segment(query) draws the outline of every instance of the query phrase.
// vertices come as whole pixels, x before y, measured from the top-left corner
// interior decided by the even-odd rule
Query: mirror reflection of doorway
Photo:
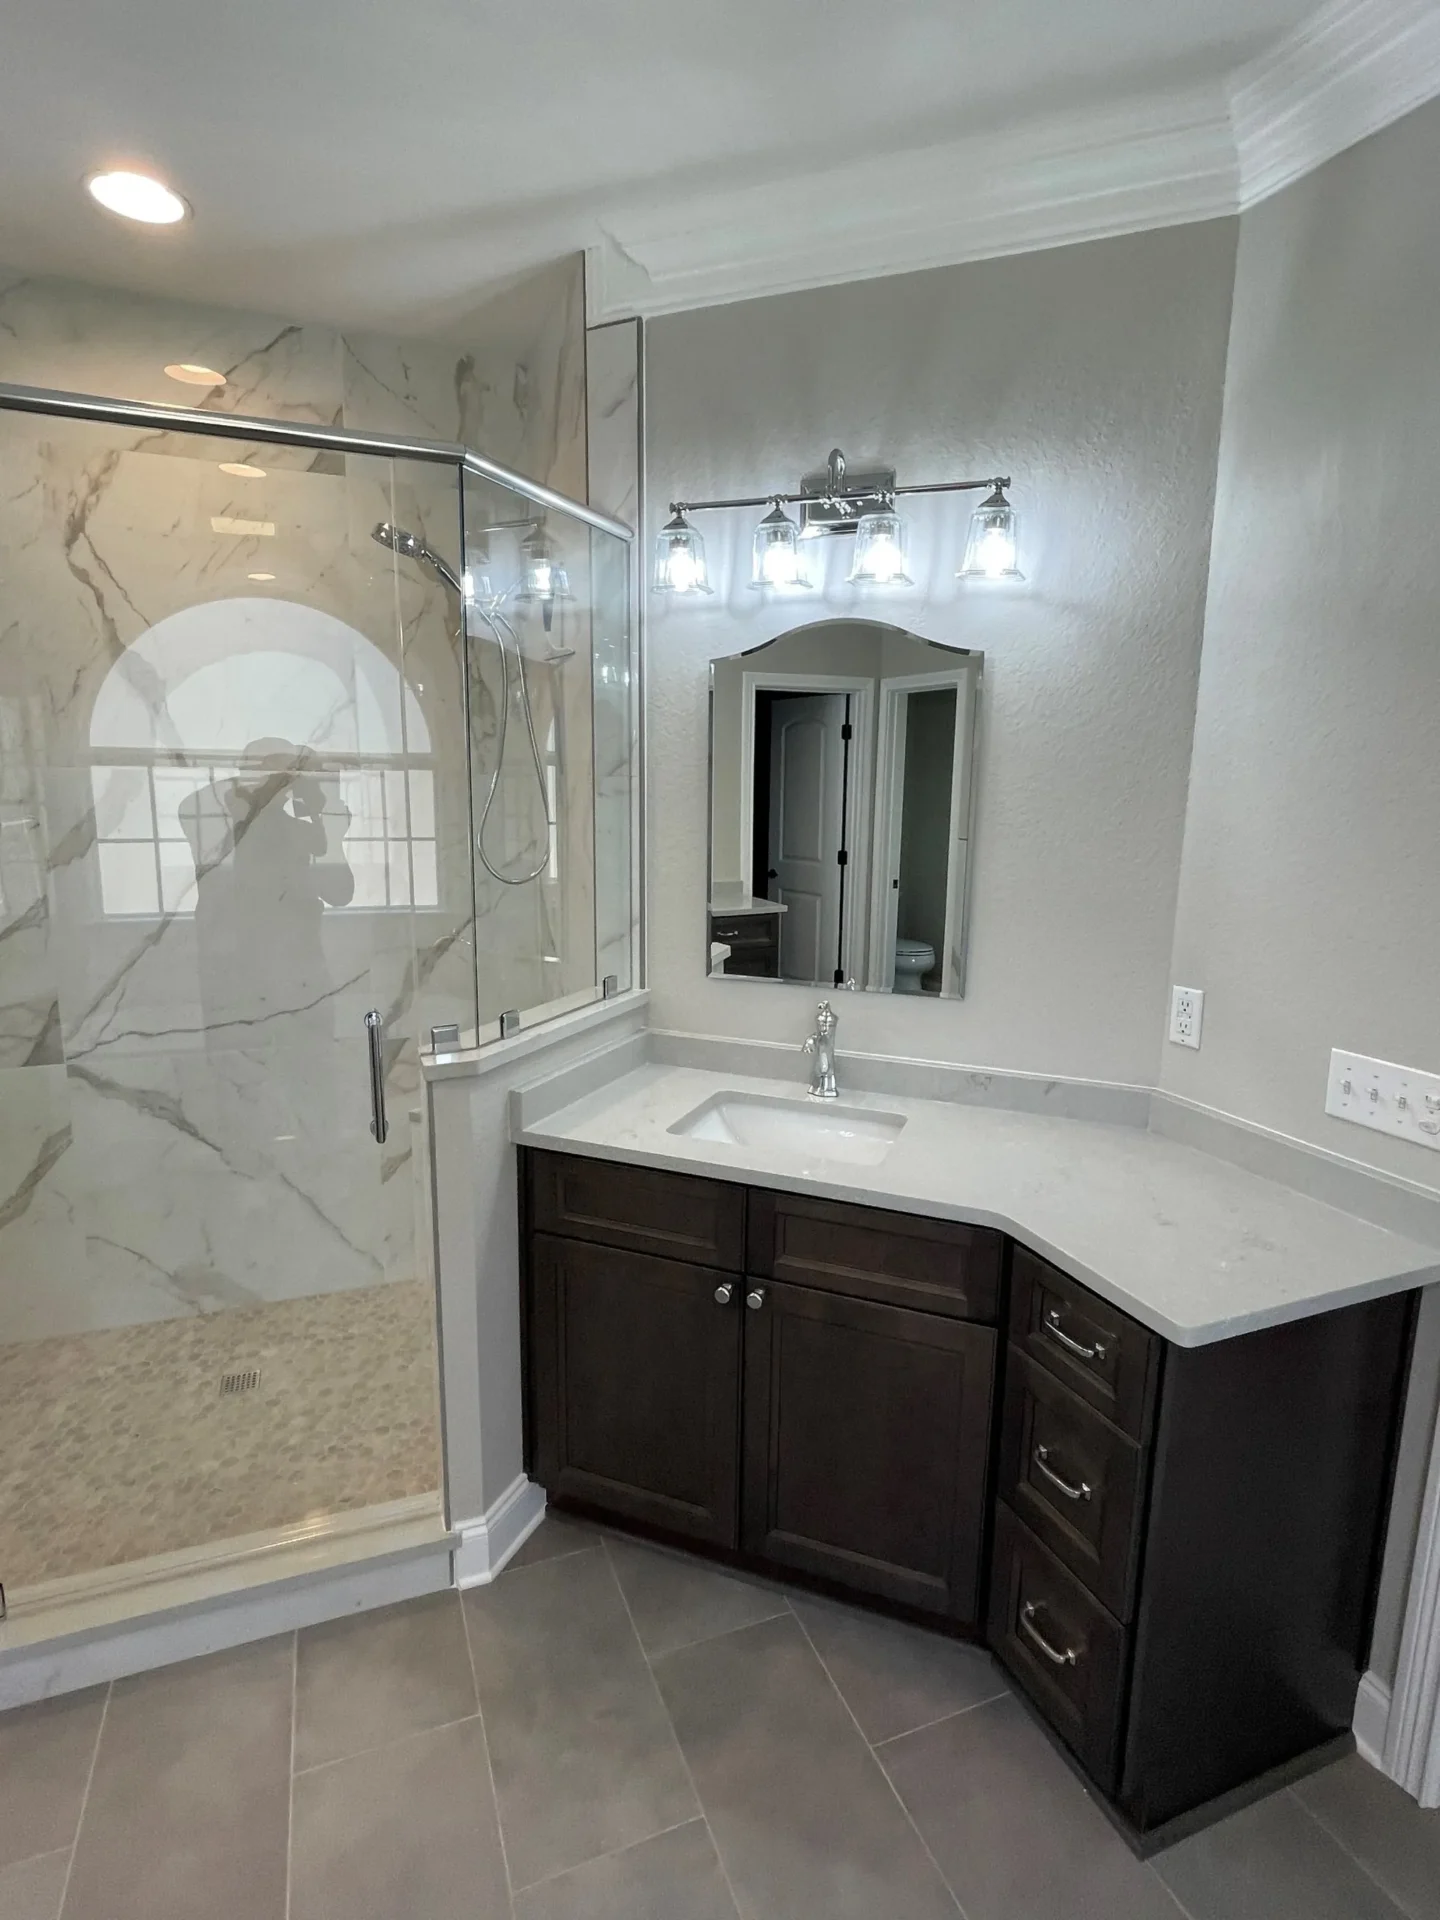
[[[755,892],[787,908],[779,924],[779,977],[807,982],[844,979],[842,937],[847,862],[846,825],[851,696],[845,692],[808,693],[759,690],[756,697],[753,818],[755,865],[765,884]]]

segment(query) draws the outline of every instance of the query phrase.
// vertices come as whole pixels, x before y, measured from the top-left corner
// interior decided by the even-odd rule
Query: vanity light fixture
[[[843,451],[833,449],[824,470],[805,475],[798,492],[671,504],[671,516],[658,535],[652,585],[657,593],[710,593],[702,539],[685,516],[694,512],[767,506],[770,510],[757,526],[753,543],[752,586],[810,586],[801,568],[799,542],[825,535],[854,534],[857,543],[847,580],[858,585],[910,586],[906,555],[908,532],[895,500],[902,495],[985,491],[988,497],[974,513],[961,578],[1023,578],[1015,562],[1016,516],[1003,490],[1012,484],[1008,476],[900,486],[891,467],[849,472]],[[795,504],[801,509],[798,528],[782,510]]]
[[[1024,578],[1016,563],[1017,531],[1017,514],[1005,495],[1003,482],[997,482],[992,493],[973,510],[963,565],[956,578],[1005,579],[1020,580]]]
[[[108,211],[128,220],[147,225],[167,226],[182,222],[191,210],[183,198],[162,182],[150,176],[129,170],[118,169],[97,172],[88,176],[84,183],[92,198]]]
[[[536,523],[522,543],[522,579],[515,596],[522,601],[533,601],[544,605],[570,598],[567,572],[542,524]]]
[[[653,579],[654,589],[659,592],[710,594],[703,537],[689,524],[681,508],[672,507],[672,517],[665,525],[657,538]]]
[[[753,543],[751,586],[757,588],[808,589],[811,585],[802,568],[799,544],[799,530],[778,501],[756,528]]]

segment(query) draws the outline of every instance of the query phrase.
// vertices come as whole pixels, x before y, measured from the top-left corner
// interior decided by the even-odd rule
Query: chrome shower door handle
[[[384,1089],[383,1018],[378,1010],[372,1009],[363,1016],[367,1038],[372,1116],[370,1130],[377,1143],[384,1145],[388,1134]]]

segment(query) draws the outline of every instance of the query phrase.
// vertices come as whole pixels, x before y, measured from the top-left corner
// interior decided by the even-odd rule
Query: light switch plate
[[[1332,1116],[1440,1151],[1440,1076],[1336,1049],[1331,1054],[1325,1109]]]
[[[1173,1043],[1194,1049],[1200,1048],[1204,993],[1199,989],[1175,985],[1172,989],[1169,1029],[1169,1038]]]

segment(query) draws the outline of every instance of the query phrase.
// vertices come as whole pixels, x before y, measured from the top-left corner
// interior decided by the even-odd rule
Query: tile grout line
[[[287,1822],[285,1890],[285,1920],[290,1920],[292,1901],[293,1875],[293,1847],[295,1816],[296,1747],[298,1708],[298,1655],[299,1629],[292,1631],[292,1659],[289,1761],[287,1785]]]
[[[351,1761],[369,1757],[392,1748],[467,1724],[470,1720],[480,1718],[478,1710],[451,1720],[428,1726],[410,1729],[389,1739],[317,1762],[300,1769],[293,1769],[294,1779],[306,1779],[315,1773],[344,1765]]]
[[[799,1614],[792,1608],[792,1613],[801,1634],[854,1727],[868,1756],[876,1767],[927,1858],[963,1920],[969,1920],[966,1910],[935,1857],[889,1774],[876,1748],[869,1740]]]
[[[114,1681],[107,1685],[84,1787],[57,1911],[57,1920],[62,1916],[68,1897],[80,1836],[98,1761],[98,1756],[112,1698]]]
[[[774,1620],[785,1617],[791,1611],[787,1602],[775,1612],[730,1628],[725,1628],[711,1634],[701,1635],[694,1639],[658,1649],[655,1657],[667,1658],[742,1632],[748,1631],[751,1627],[769,1623]]]
[[[680,1821],[618,1847],[606,1849],[574,1865],[559,1868],[515,1889],[516,1896],[525,1895],[582,1871],[601,1862],[618,1859],[640,1847],[647,1846],[654,1841],[693,1825],[706,1823],[703,1810]]]
[[[718,1865],[738,1920],[745,1914],[746,1908],[742,1906],[715,1836],[713,1827],[662,1692],[649,1655],[636,1625],[631,1607],[608,1546],[602,1536],[602,1543],[605,1547],[605,1560],[628,1620],[677,1755],[685,1772],[700,1817],[703,1821]]]
[[[1306,1815],[1356,1866],[1394,1908],[1402,1920],[1416,1920],[1412,1910],[1390,1891],[1361,1857],[1352,1850],[1345,1841],[1304,1799],[1296,1790],[1293,1784],[1283,1789]]]
[[[881,1748],[944,1724],[951,1720],[962,1717],[1010,1696],[1011,1689],[1002,1686],[996,1693],[911,1728],[904,1729],[880,1740],[867,1740],[867,1744],[878,1754]]]
[[[459,1606],[476,1707],[476,1714],[479,1724],[496,1823],[496,1829],[507,1890],[507,1900],[512,1920],[514,1916],[516,1891],[510,1867],[487,1727],[485,1722],[463,1589],[455,1588],[456,1598]]]

